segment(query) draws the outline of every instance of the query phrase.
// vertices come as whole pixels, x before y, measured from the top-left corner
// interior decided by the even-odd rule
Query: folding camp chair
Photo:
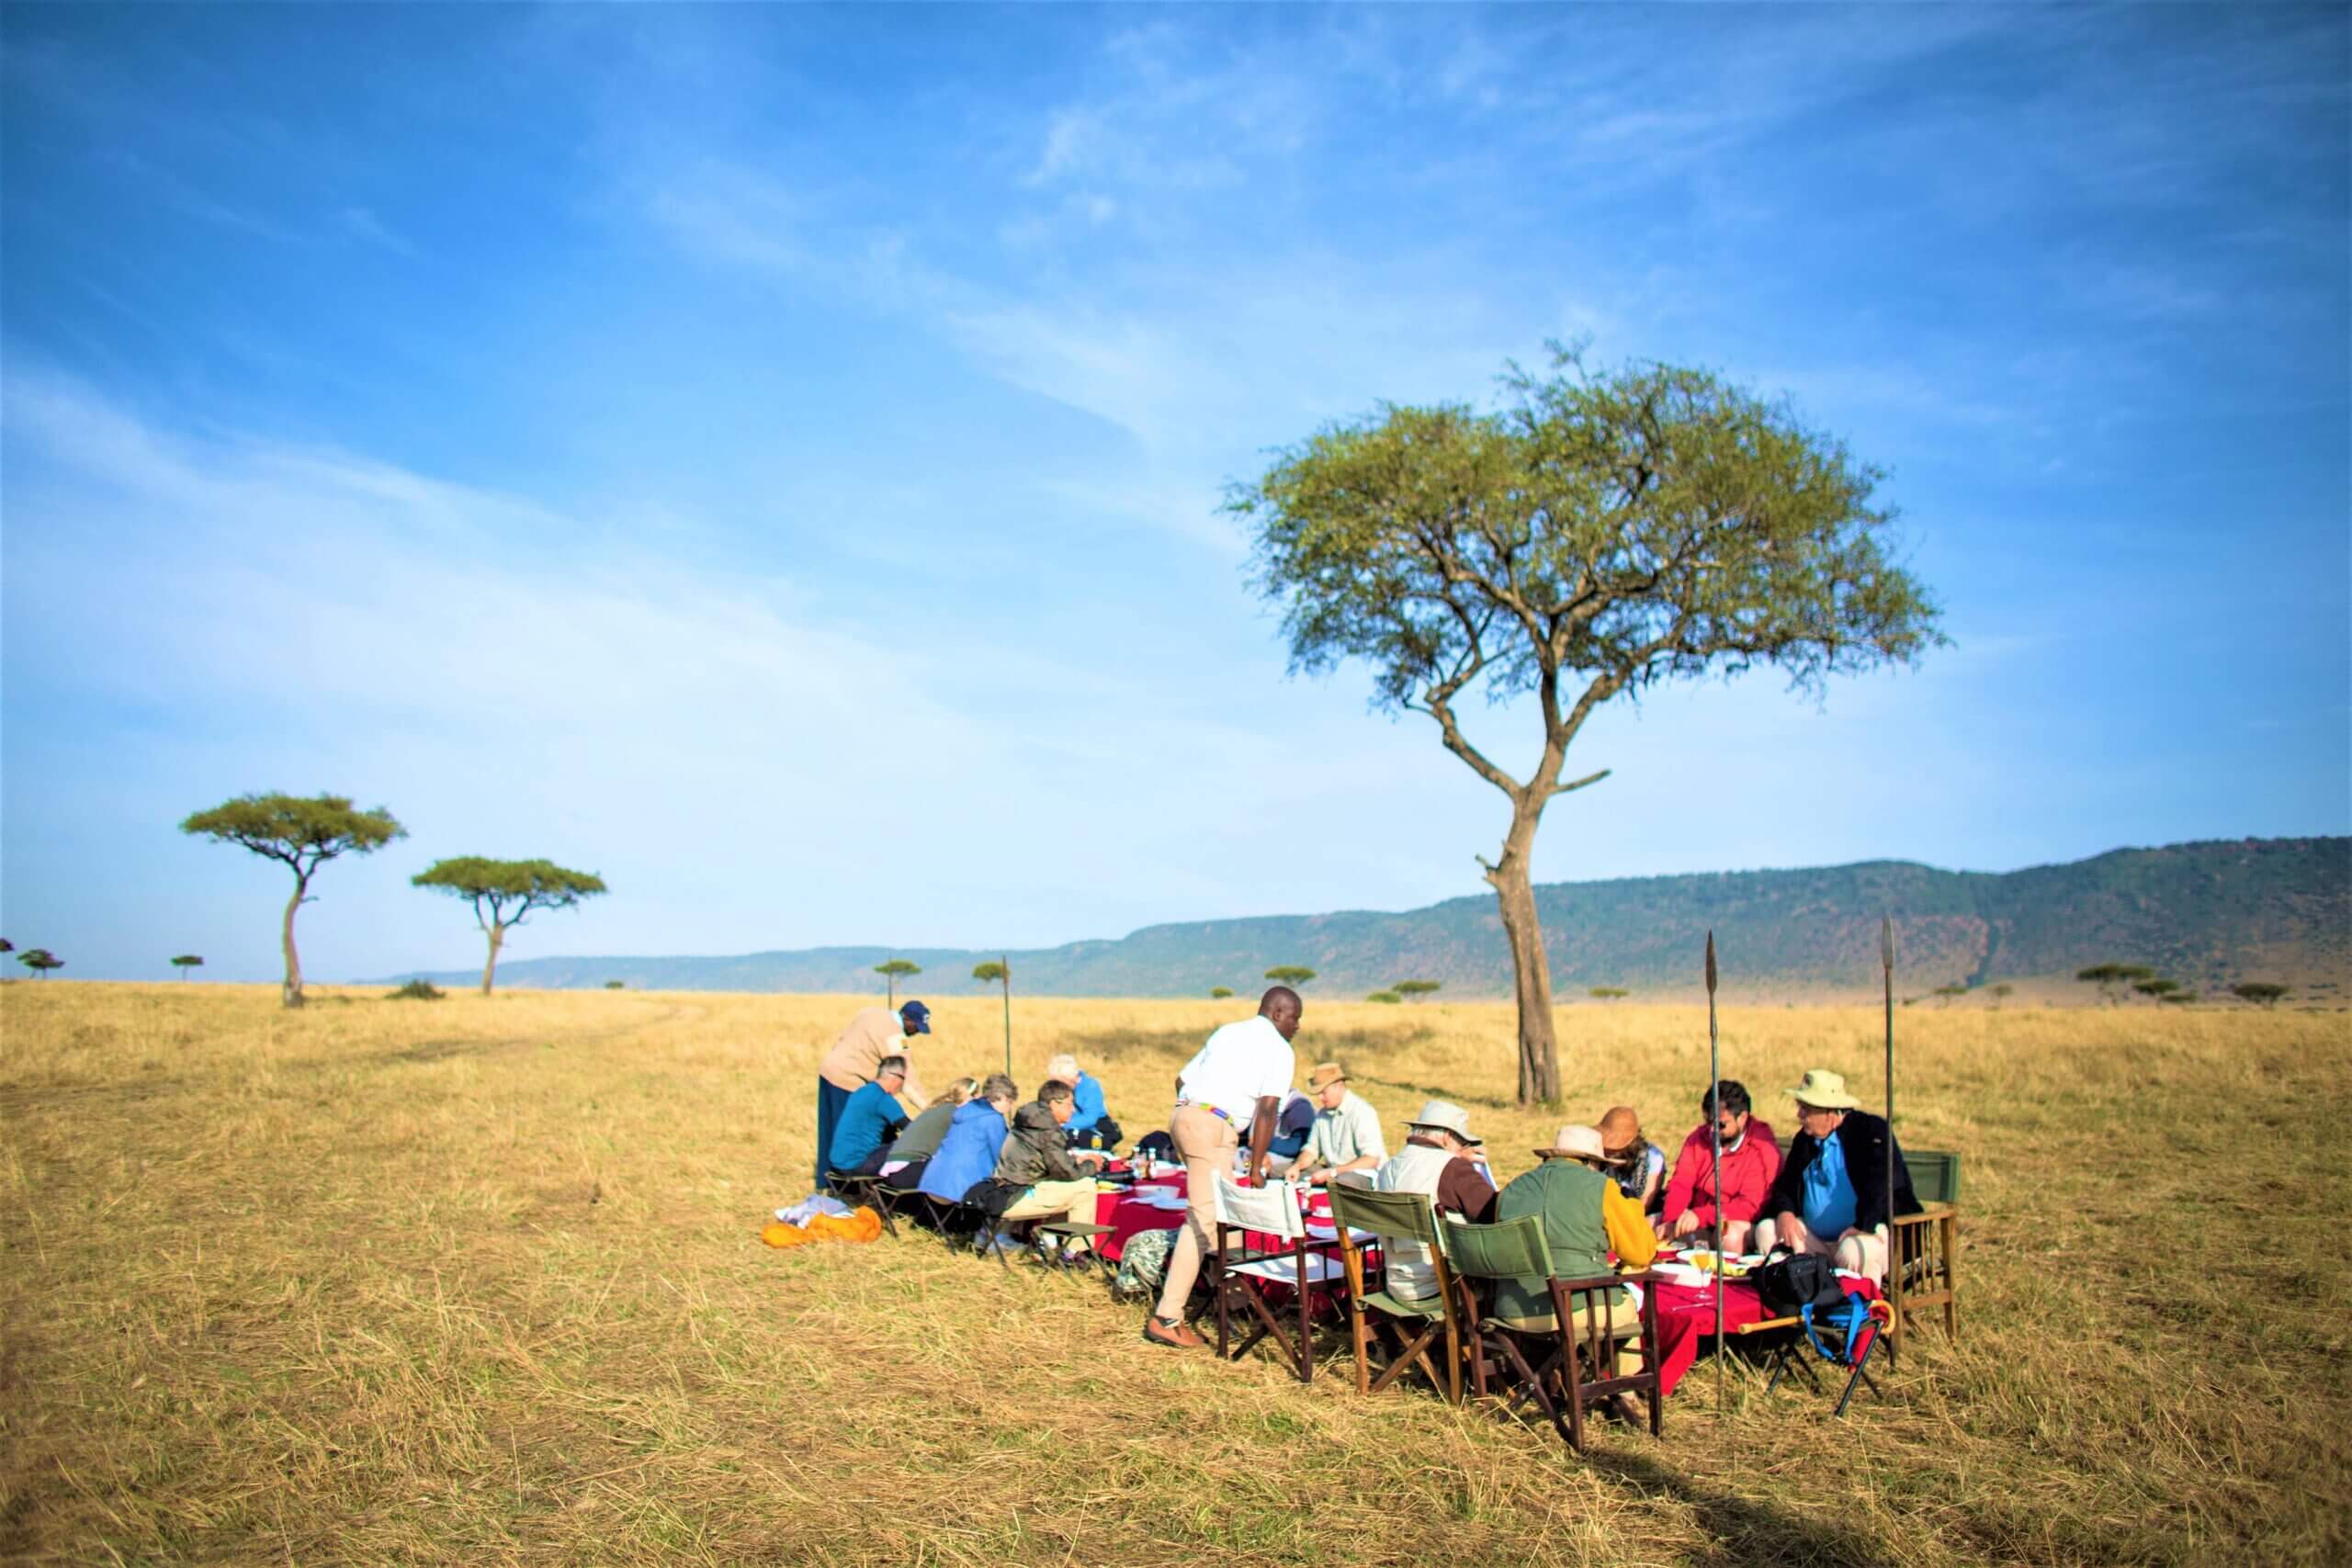
[[[889,1212],[875,1196],[882,1179],[878,1176],[838,1170],[827,1172],[827,1184],[837,1198],[854,1209],[862,1206],[875,1208],[886,1230],[895,1237],[896,1232]]]
[[[1312,1382],[1313,1348],[1310,1329],[1313,1289],[1340,1278],[1340,1269],[1324,1253],[1310,1250],[1295,1188],[1286,1182],[1246,1190],[1219,1174],[1215,1184],[1216,1248],[1209,1264],[1218,1318],[1218,1355],[1235,1359],[1270,1336],[1302,1382]],[[1293,1290],[1296,1303],[1296,1333],[1285,1329],[1260,1291],[1261,1282],[1280,1283]],[[1261,1232],[1287,1245],[1261,1252],[1231,1249],[1229,1232]],[[1245,1304],[1258,1321],[1246,1339],[1231,1345],[1231,1314],[1236,1303]]]
[[[1350,1315],[1360,1394],[1382,1392],[1409,1367],[1418,1364],[1452,1404],[1461,1403],[1460,1327],[1448,1255],[1448,1235],[1459,1227],[1438,1223],[1431,1199],[1426,1194],[1379,1191],[1333,1183],[1329,1190],[1349,1287]],[[1366,1292],[1361,1238],[1381,1239],[1385,1258],[1400,1246],[1418,1245],[1427,1248],[1435,1272],[1436,1294],[1426,1299],[1398,1297],[1392,1289]],[[1372,1377],[1369,1349],[1374,1339],[1390,1340],[1396,1349],[1376,1380]],[[1444,1334],[1445,1374],[1441,1378],[1429,1355],[1439,1332]]]
[[[1892,1224],[1887,1297],[1891,1314],[1887,1346],[1890,1366],[1895,1363],[1913,1313],[1940,1306],[1948,1339],[1957,1337],[1956,1219],[1961,1192],[1961,1155],[1953,1151],[1905,1150],[1903,1157],[1923,1211],[1895,1217]]]
[[[1651,1436],[1662,1437],[1662,1391],[1659,1374],[1652,1275],[1609,1275],[1566,1280],[1554,1279],[1541,1220],[1531,1215],[1495,1224],[1454,1224],[1447,1226],[1460,1306],[1471,1326],[1468,1352],[1475,1395],[1487,1396],[1489,1375],[1505,1375],[1513,1388],[1507,1409],[1532,1396],[1571,1448],[1583,1452],[1586,1409],[1623,1392],[1645,1398]],[[1517,1326],[1480,1308],[1474,1282],[1541,1279],[1548,1284],[1554,1322],[1540,1329]],[[1617,1341],[1638,1328],[1641,1371],[1622,1375],[1615,1371]],[[1615,1314],[1622,1284],[1643,1284],[1639,1316],[1621,1328]]]
[[[1825,1346],[1835,1342],[1834,1364],[1850,1369],[1834,1413],[1842,1418],[1858,1386],[1866,1384],[1877,1398],[1884,1394],[1868,1371],[1868,1362],[1883,1338],[1893,1344],[1886,1329],[1894,1314],[1890,1303],[1877,1302],[1859,1324],[1844,1314],[1835,1317],[1815,1317],[1814,1331],[1826,1334]],[[1811,1364],[1814,1348],[1802,1316],[1784,1316],[1740,1325],[1731,1332],[1739,1337],[1777,1334],[1770,1351],[1771,1371],[1764,1392],[1771,1393],[1793,1366],[1816,1393],[1825,1391]],[[1874,1328],[1857,1353],[1854,1341],[1868,1328]]]

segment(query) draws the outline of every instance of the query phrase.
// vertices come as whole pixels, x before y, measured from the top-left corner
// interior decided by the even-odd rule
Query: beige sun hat
[[[1843,1076],[1828,1069],[1808,1069],[1800,1084],[1787,1092],[1801,1104],[1826,1110],[1858,1110],[1862,1102],[1848,1091]]]
[[[1607,1157],[1600,1132],[1592,1126],[1566,1125],[1559,1129],[1554,1146],[1538,1148],[1533,1151],[1539,1157],[1560,1156],[1603,1160]]]
[[[1342,1066],[1336,1062],[1325,1062],[1317,1065],[1310,1073],[1308,1082],[1311,1090],[1317,1092],[1335,1082],[1343,1082],[1347,1080],[1347,1075]]]
[[[1466,1113],[1457,1105],[1439,1100],[1433,1100],[1425,1103],[1419,1114],[1408,1122],[1408,1129],[1426,1127],[1448,1132],[1467,1145],[1477,1145],[1483,1141],[1470,1133],[1467,1126]]]

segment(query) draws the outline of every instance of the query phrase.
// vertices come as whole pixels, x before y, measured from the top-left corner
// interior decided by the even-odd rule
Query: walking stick
[[[1902,1314],[1900,1265],[1896,1255],[1897,1231],[1894,1223],[1894,1107],[1892,973],[1895,955],[1890,916],[1882,915],[1882,956],[1884,1005],[1884,1073],[1886,1105],[1886,1142],[1883,1177],[1886,1209],[1887,1273],[1892,1314],[1889,1325],[1888,1365],[1891,1373],[1898,1368]]]
[[[1721,1105],[1718,1034],[1716,1007],[1717,968],[1714,944],[1711,929],[1706,935],[1704,971],[1709,1010],[1711,1095],[1716,1112],[1710,1120],[1717,1218],[1715,1241],[1716,1388],[1717,1416],[1720,1423],[1724,1410],[1724,1373],[1725,1335],[1724,1320],[1724,1288],[1726,1225],[1723,1207]]]

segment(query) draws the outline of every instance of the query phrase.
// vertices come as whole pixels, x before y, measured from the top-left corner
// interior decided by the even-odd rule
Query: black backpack
[[[1764,1305],[1777,1315],[1804,1315],[1807,1308],[1834,1308],[1845,1306],[1847,1298],[1831,1259],[1818,1256],[1796,1254],[1782,1247],[1778,1247],[1754,1272],[1753,1281]]]

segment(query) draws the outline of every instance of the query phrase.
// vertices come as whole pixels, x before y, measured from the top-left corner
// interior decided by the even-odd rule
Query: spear
[[[1010,1010],[1010,976],[1009,954],[1005,954],[1000,962],[1002,983],[1004,1021],[1005,1070],[1007,1077],[1012,1076],[1012,1041]]]
[[[1724,1280],[1726,1263],[1724,1243],[1726,1230],[1723,1208],[1721,1110],[1721,1086],[1716,1005],[1717,963],[1712,930],[1706,936],[1704,973],[1709,1006],[1711,1100],[1716,1112],[1710,1118],[1717,1219],[1715,1242],[1714,1300],[1716,1321],[1715,1364],[1718,1421],[1723,1417],[1724,1406]]]
[[[1886,1102],[1886,1129],[1884,1174],[1889,1285],[1893,1313],[1887,1353],[1890,1371],[1897,1366],[1900,1323],[1902,1314],[1900,1270],[1894,1257],[1896,1232],[1894,1225],[1894,1043],[1892,976],[1894,960],[1894,944],[1890,916],[1882,914],[1882,957],[1884,1005],[1884,1074]]]

